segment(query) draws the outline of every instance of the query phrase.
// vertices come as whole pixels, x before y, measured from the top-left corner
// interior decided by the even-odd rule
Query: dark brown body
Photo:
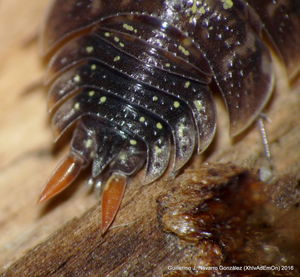
[[[50,9],[43,35],[44,54],[51,56],[47,77],[49,89],[49,109],[57,138],[69,127],[75,126],[70,153],[53,175],[41,196],[41,200],[48,199],[59,192],[72,182],[83,168],[92,165],[92,177],[90,181],[103,189],[102,212],[102,227],[105,231],[114,218],[124,192],[127,176],[133,175],[145,165],[145,183],[150,183],[162,175],[171,162],[174,173],[181,169],[198,148],[198,154],[205,150],[214,137],[216,122],[214,101],[211,90],[212,82],[216,83],[224,99],[229,113],[232,135],[237,135],[249,126],[257,117],[269,99],[274,85],[274,72],[270,50],[271,46],[286,65],[288,74],[291,78],[297,74],[300,56],[300,4],[298,0],[285,1],[203,0],[199,1],[173,0],[116,1],[100,0],[71,1],[57,0]],[[273,45],[268,45],[265,38]]]

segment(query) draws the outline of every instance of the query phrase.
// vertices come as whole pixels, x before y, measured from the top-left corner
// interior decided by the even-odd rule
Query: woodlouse
[[[49,88],[48,104],[57,140],[69,127],[75,126],[69,154],[56,170],[43,191],[40,202],[50,198],[73,182],[83,168],[92,165],[92,181],[102,187],[102,232],[106,230],[112,222],[119,207],[128,177],[134,174],[146,165],[144,183],[150,183],[162,176],[172,159],[173,172],[180,170],[192,156],[196,147],[199,153],[203,152],[212,141],[216,127],[216,115],[211,83],[215,82],[226,104],[229,113],[231,134],[235,136],[247,128],[257,117],[269,99],[274,85],[274,70],[270,53],[271,46],[283,62],[290,77],[295,76],[299,70],[300,46],[300,2],[296,0],[126,0],[119,1],[104,0],[56,0],[49,11],[43,33],[43,54],[50,57],[46,81]]]

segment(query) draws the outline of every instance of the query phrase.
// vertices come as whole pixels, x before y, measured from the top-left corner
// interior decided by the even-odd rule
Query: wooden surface
[[[38,44],[34,41],[30,43],[37,33],[48,1],[31,0],[21,4],[19,0],[1,0],[0,5],[0,121],[0,272],[5,271],[15,262],[22,257],[21,262],[33,265],[32,257],[34,251],[41,254],[50,249],[53,258],[57,254],[57,265],[52,264],[45,258],[49,274],[59,267],[59,261],[63,261],[69,268],[84,267],[83,260],[99,259],[104,265],[106,260],[96,250],[111,244],[111,254],[118,255],[120,260],[139,247],[149,247],[151,255],[166,255],[170,241],[166,240],[163,233],[159,232],[163,237],[162,241],[155,238],[155,242],[165,241],[160,254],[156,251],[161,245],[150,245],[151,233],[146,232],[156,225],[156,200],[165,191],[162,180],[146,187],[141,187],[138,180],[128,188],[121,210],[114,224],[115,228],[103,238],[98,233],[99,216],[98,199],[83,186],[84,177],[59,197],[44,205],[37,205],[36,201],[45,181],[62,155],[62,151],[54,155],[52,149],[52,136],[47,122],[46,103],[46,93],[40,88],[33,92],[23,94],[24,89],[41,79],[43,68],[40,62]],[[300,165],[300,81],[296,81],[291,89],[287,85],[284,73],[278,69],[278,77],[277,88],[266,112],[270,122],[266,124],[268,130],[275,169],[275,177],[287,174],[299,179]],[[226,120],[220,122],[216,140],[205,156],[207,161],[232,162],[236,164],[259,168],[265,162],[259,132],[254,128],[250,128],[241,139],[232,144],[229,138]],[[91,241],[95,251],[80,254],[79,238],[86,236],[85,244]],[[51,245],[52,239],[65,244],[65,252],[56,253]],[[123,274],[113,272],[114,264],[105,265],[106,272],[111,272],[111,276],[121,276],[126,273],[125,266]],[[124,249],[113,241],[132,241],[132,249]],[[200,166],[202,158],[196,157],[188,167],[196,169]],[[43,276],[19,273],[7,276]],[[219,118],[226,118],[223,111],[219,109]],[[146,223],[149,217],[149,222],[141,229],[141,222]],[[42,242],[33,252],[27,252]],[[128,270],[135,264],[127,264]],[[76,258],[77,253],[79,261],[76,266]],[[153,264],[147,269],[156,268]],[[78,253],[70,251],[75,248]],[[43,263],[43,255],[39,262]],[[168,258],[176,260],[176,256]],[[53,274],[53,276],[69,276]],[[137,229],[142,233],[135,233]],[[137,252],[140,256],[144,252]],[[148,258],[144,257],[145,264]]]
[[[19,0],[5,0],[0,2],[0,112],[0,193],[1,197],[0,206],[0,267],[5,268],[29,249],[45,238],[64,223],[76,216],[80,215],[96,202],[95,197],[87,194],[83,185],[71,196],[71,202],[63,201],[58,209],[54,205],[36,205],[38,196],[45,182],[59,158],[52,155],[52,136],[47,122],[46,101],[46,92],[40,89],[24,94],[24,90],[41,79],[44,69],[41,63],[38,44],[34,39],[38,33],[46,7],[49,1],[32,0],[22,4]]]

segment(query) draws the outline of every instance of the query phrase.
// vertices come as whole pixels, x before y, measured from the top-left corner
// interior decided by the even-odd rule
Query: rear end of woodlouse
[[[68,129],[74,128],[69,154],[60,164],[42,192],[40,202],[50,198],[72,183],[84,168],[91,166],[91,182],[102,189],[102,231],[105,232],[112,222],[120,205],[128,178],[145,167],[144,183],[148,184],[160,178],[169,165],[174,175],[187,163],[197,148],[198,153],[203,152],[210,144],[214,136],[216,127],[216,113],[212,90],[212,83],[216,84],[224,100],[229,114],[231,135],[235,136],[247,128],[257,117],[269,99],[274,85],[274,70],[270,51],[271,47],[283,61],[291,78],[300,70],[295,66],[300,59],[300,3],[296,0],[285,1],[261,0],[141,0],[131,1],[83,0],[56,0],[49,11],[43,31],[43,55],[50,57],[45,84],[49,87],[48,105],[56,140]]]

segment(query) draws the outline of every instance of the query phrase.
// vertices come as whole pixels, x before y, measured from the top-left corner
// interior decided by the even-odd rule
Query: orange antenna
[[[102,234],[104,234],[112,223],[119,209],[124,193],[127,179],[126,176],[118,174],[113,174],[108,180],[105,185],[102,195]]]
[[[77,158],[72,155],[68,155],[60,164],[53,174],[50,178],[43,190],[38,201],[39,203],[47,200],[51,198],[62,191],[70,185],[76,178],[80,172],[83,167],[83,164],[81,160]]]

